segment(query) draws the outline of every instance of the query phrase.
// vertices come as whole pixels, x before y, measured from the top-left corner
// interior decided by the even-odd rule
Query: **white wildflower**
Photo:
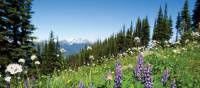
[[[177,46],[178,45],[181,44],[180,41],[176,41]]]
[[[136,50],[136,47],[132,47],[132,50]]]
[[[197,41],[193,41],[194,44],[197,44]]]
[[[5,72],[8,72],[13,75],[18,73],[22,72],[22,66],[18,64],[9,64],[6,69]]]
[[[22,77],[17,77],[18,80],[22,79],[20,78]]]
[[[41,63],[39,61],[35,61],[35,65],[39,65]]]
[[[90,55],[89,58],[93,60],[94,60],[94,56],[92,55]]]
[[[186,45],[189,41],[189,39],[186,39],[185,42]]]
[[[180,53],[180,50],[178,50],[174,49],[173,52],[176,53]]]
[[[25,63],[25,60],[22,58],[21,58],[17,61],[20,63]]]
[[[157,41],[156,40],[152,40],[152,43],[157,43]]]
[[[195,37],[199,37],[200,35],[198,32],[193,32],[192,31],[191,36]]]
[[[72,72],[73,71],[70,67],[69,71]]]
[[[121,54],[124,56],[128,56],[128,54],[124,52],[124,53]]]
[[[94,62],[92,65],[95,66]]]
[[[93,47],[89,46],[88,45],[87,50],[92,50],[92,48]]]
[[[128,68],[131,69],[133,66],[130,64],[128,64]]]
[[[169,43],[168,45],[167,43],[166,47],[170,47]]]
[[[55,56],[59,57],[61,55],[58,54]]]
[[[166,44],[170,43],[169,42],[165,40],[164,43]]]
[[[128,51],[131,51],[131,48],[129,48]]]
[[[60,51],[62,53],[64,53],[66,50],[63,48],[61,48]]]
[[[118,56],[121,57],[124,55],[120,53],[119,52]]]
[[[132,55],[133,53],[133,51],[128,52]]]
[[[186,48],[182,48],[182,50],[187,51],[187,49]]]
[[[38,57],[36,55],[32,55],[31,58],[31,60],[34,60]]]
[[[140,38],[139,37],[135,37],[134,40],[135,41],[138,43],[140,43]]]
[[[26,74],[29,72],[27,71],[22,72],[25,74]]]
[[[8,76],[6,78],[5,76],[5,81],[8,82],[10,82],[11,78],[12,77]]]
[[[152,40],[151,46],[154,47],[157,45],[157,41],[156,40]]]

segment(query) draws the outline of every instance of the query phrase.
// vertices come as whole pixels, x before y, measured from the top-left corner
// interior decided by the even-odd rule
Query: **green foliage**
[[[180,31],[181,25],[181,16],[179,12],[178,14],[176,24],[176,41],[178,41],[178,34],[179,36],[181,29]]]
[[[156,21],[154,25],[153,40],[159,41],[162,47],[163,45],[164,47],[164,41],[169,41],[170,37],[171,39],[172,33],[172,20],[171,16],[169,17],[167,13],[167,4],[165,7],[164,15],[162,10],[161,6],[158,13],[158,16]]]
[[[176,84],[178,88],[196,88],[200,87],[199,82],[200,82],[199,78],[200,70],[199,63],[200,63],[199,59],[200,57],[198,53],[200,52],[200,48],[199,44],[190,43],[184,47],[162,48],[154,49],[150,51],[145,51],[144,54],[144,59],[145,63],[149,63],[152,64],[153,68],[153,84],[155,88],[163,88],[162,84],[160,81],[165,67],[169,68],[170,72],[169,81],[168,79],[166,88],[170,87],[172,81],[175,76],[176,78]],[[82,66],[77,68],[77,70],[74,69],[74,70],[70,68],[59,72],[60,71],[54,71],[54,73],[52,77],[46,76],[39,76],[36,82],[36,86],[39,88],[48,88],[46,87],[58,88],[56,87],[63,88],[70,87],[74,88],[78,87],[79,82],[81,79],[84,83],[85,87],[89,87],[91,81],[93,83],[93,87],[96,88],[111,88],[114,86],[115,70],[115,64],[116,60],[114,58],[107,60],[107,62],[103,62],[101,65],[91,66]],[[133,75],[133,71],[136,65],[137,59],[137,54],[134,54],[134,56],[130,56],[119,58],[122,64],[122,88],[143,88],[143,84],[142,83],[135,80],[134,79],[132,75]],[[110,70],[112,74],[112,79],[109,84],[106,79],[106,75]],[[18,86],[19,86],[23,87],[23,83],[19,83]],[[174,50],[181,50],[181,52],[174,52]],[[11,84],[11,86],[16,87],[17,85],[14,84]]]
[[[137,37],[141,38],[142,36],[142,30],[141,32],[142,28],[142,23],[140,18],[138,16],[137,22],[136,20],[136,25],[134,33],[134,36]]]
[[[51,31],[50,35],[49,40],[44,42],[44,43],[40,45],[40,44],[36,47],[38,47],[37,50],[38,55],[41,55],[37,58],[39,58],[41,62],[41,73],[45,74],[49,74],[53,72],[54,70],[63,69],[65,68],[65,64],[64,55],[63,53],[65,52],[61,52],[61,48],[60,47],[58,37],[56,43],[55,40],[56,40],[54,35],[52,31]]]
[[[116,42],[118,50],[118,51],[123,52],[125,51],[126,47],[125,48],[126,44],[126,40],[125,42],[126,36],[125,31],[126,33],[125,29],[126,31],[125,26],[126,25],[124,25],[122,30],[117,34],[116,38]]]
[[[200,9],[199,11],[200,7],[200,0],[196,0],[195,7],[195,9],[193,11],[192,22],[193,20],[193,29],[196,31],[200,33]]]
[[[131,20],[131,23],[130,28],[128,28],[126,35],[126,47],[129,48],[133,47],[134,46],[134,42],[133,29],[133,25]]]
[[[148,22],[148,18],[146,17],[147,18],[143,19],[142,24],[142,31],[141,35],[142,33],[141,40],[141,45],[144,46],[148,46],[150,39],[150,26]]]
[[[0,49],[0,58],[2,58],[0,62],[0,63],[2,66],[1,71],[4,71],[2,70],[6,68],[4,67],[10,63],[14,63],[17,62],[19,58],[22,58],[27,59],[26,57],[30,56],[31,52],[32,54],[33,47],[32,49],[33,44],[32,40],[36,38],[32,36],[32,34],[35,29],[33,25],[30,21],[32,12],[31,10],[32,0],[1,0],[0,3]]]
[[[182,29],[181,34],[181,35],[185,33],[183,32],[187,32],[192,31],[191,28],[191,19],[189,9],[188,0],[185,0],[185,1],[181,14],[182,19],[181,17],[182,21],[181,24],[182,26],[181,31]]]

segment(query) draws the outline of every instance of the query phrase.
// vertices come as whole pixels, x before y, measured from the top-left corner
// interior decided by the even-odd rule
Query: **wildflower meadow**
[[[71,0],[0,0],[0,88],[200,88],[200,11],[200,0],[157,0],[157,1],[141,0]],[[122,24],[125,23],[119,31],[115,28]],[[82,38],[71,38],[68,36],[74,36],[74,35]],[[127,27],[127,19],[131,19],[130,23]],[[155,7],[158,14],[155,15]],[[51,31],[46,29],[52,29]]]

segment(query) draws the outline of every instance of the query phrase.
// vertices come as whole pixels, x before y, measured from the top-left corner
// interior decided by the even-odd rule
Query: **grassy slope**
[[[162,84],[160,82],[163,70],[165,66],[169,68],[170,70],[170,78],[167,84],[168,87],[170,87],[170,83],[174,75],[175,77],[176,75],[178,85],[176,86],[181,86],[182,88],[186,88],[199,87],[200,85],[200,75],[199,77],[200,71],[200,45],[195,44],[191,44],[186,47],[183,47],[188,50],[184,50],[182,47],[175,48],[171,48],[152,50],[154,51],[148,51],[144,53],[145,57],[144,56],[145,64],[149,63],[153,65],[153,71],[154,87],[157,88],[162,88]],[[67,70],[60,72],[58,77],[55,73],[51,79],[47,77],[40,77],[39,81],[37,81],[37,85],[41,87],[42,88],[50,87],[51,88],[77,88],[80,80],[84,82],[85,87],[88,88],[91,80],[93,83],[94,88],[99,87],[105,88],[106,80],[105,82],[105,77],[107,73],[109,70],[112,72],[113,78],[110,85],[107,85],[108,88],[113,88],[115,75],[114,77],[115,71],[115,59],[111,59],[107,61],[104,64],[93,67],[92,66],[88,66],[80,67],[78,71],[71,71]],[[134,56],[129,56],[121,58],[120,59],[122,65],[123,71],[123,80],[122,87],[125,88],[132,88],[136,87],[138,88],[142,88],[143,85],[138,82],[133,81],[133,70],[136,64],[137,60],[137,55],[132,55]],[[173,50],[177,50],[181,52],[179,53],[174,53]]]

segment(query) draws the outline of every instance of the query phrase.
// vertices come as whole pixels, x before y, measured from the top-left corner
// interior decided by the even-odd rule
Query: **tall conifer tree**
[[[193,9],[193,14],[192,18],[193,22],[193,26],[194,30],[200,33],[200,0],[196,0],[195,7],[194,11]]]

